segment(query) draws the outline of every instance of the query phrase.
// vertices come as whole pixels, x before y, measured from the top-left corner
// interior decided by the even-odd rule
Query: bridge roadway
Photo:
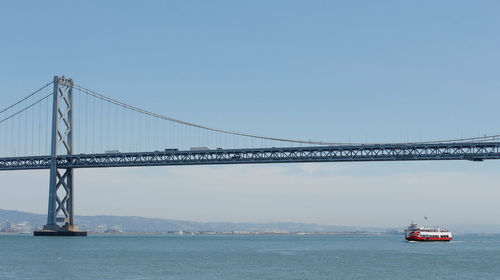
[[[114,167],[155,166],[180,165],[242,164],[273,163],[324,162],[388,161],[446,160],[463,160],[480,161],[490,159],[500,159],[500,142],[480,142],[470,143],[397,144],[376,144],[309,147],[239,149],[226,149],[195,151],[166,151],[118,153],[65,155],[57,157],[57,168],[91,168]],[[50,156],[33,156],[31,157],[16,157],[0,158],[0,170],[50,169]]]

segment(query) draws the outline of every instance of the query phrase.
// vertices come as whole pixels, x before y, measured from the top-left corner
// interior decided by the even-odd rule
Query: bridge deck
[[[317,162],[394,161],[441,160],[463,160],[480,161],[490,159],[500,159],[500,142],[479,142],[477,143],[448,143],[426,144],[380,144],[310,147],[272,148],[246,149],[225,149],[198,151],[174,151],[94,154],[85,154],[58,156],[56,165],[60,168],[88,168],[181,165],[241,164],[272,163]],[[50,156],[34,156],[32,157],[18,157],[0,158],[0,170],[50,169]]]

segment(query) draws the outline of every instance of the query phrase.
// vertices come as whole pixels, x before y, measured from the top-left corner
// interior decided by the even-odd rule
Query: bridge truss
[[[56,158],[58,168],[91,168],[114,167],[161,166],[186,165],[242,164],[285,163],[314,162],[346,162],[379,161],[409,161],[432,160],[458,160],[481,161],[491,159],[500,159],[500,142],[477,142],[479,143],[415,144],[385,144],[363,145],[278,148],[243,149],[227,149],[196,151],[162,151],[131,153],[118,153],[61,155]],[[0,170],[50,169],[51,160],[50,156],[34,156],[36,157],[0,158]]]

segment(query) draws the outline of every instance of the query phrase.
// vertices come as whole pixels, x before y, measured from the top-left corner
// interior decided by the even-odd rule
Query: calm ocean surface
[[[38,237],[15,235],[0,235],[0,279],[500,279],[500,236],[456,236],[456,241],[449,243],[410,243],[403,240],[403,236],[303,236],[281,235],[247,236],[120,236],[115,235],[79,237]]]

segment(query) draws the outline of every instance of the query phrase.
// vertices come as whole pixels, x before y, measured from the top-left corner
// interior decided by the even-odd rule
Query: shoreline
[[[119,236],[134,235],[142,235],[146,236],[150,235],[167,236],[255,236],[278,235],[303,236],[387,236],[400,235],[396,233],[358,232],[319,232],[313,233],[299,232],[295,233],[275,232],[255,232],[237,233],[215,232],[184,232],[181,234],[177,233],[165,232],[93,232],[89,231],[87,235],[102,236],[110,236],[115,235]],[[27,233],[5,232],[0,232],[0,235],[9,235],[32,236],[34,232]]]

